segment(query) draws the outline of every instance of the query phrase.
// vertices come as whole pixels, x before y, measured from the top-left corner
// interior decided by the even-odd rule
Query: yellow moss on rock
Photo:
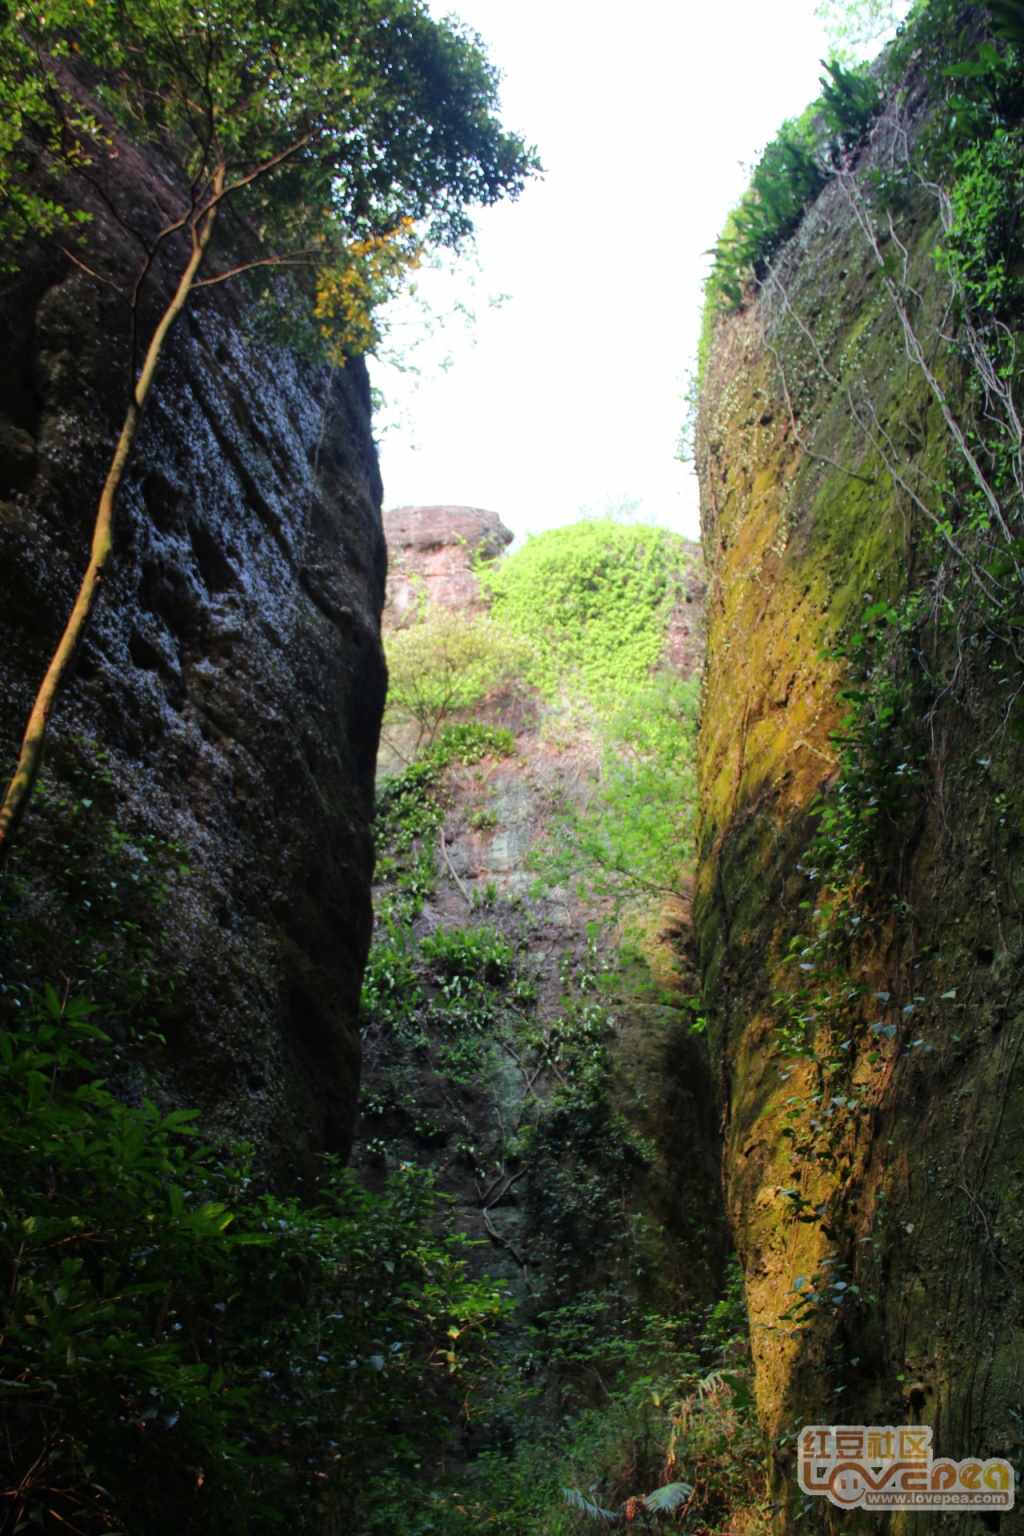
[[[827,985],[856,1023],[846,1044],[833,1043],[844,1093],[830,1097],[827,1065],[782,1049],[788,996],[796,996],[790,940],[806,928],[823,893],[803,861],[817,827],[816,798],[834,791],[842,767],[834,736],[848,712],[846,661],[835,653],[875,603],[895,604],[925,580],[921,508],[907,491],[948,481],[948,437],[928,382],[907,363],[901,323],[877,281],[877,261],[835,183],[824,192],[759,294],[712,328],[696,433],[704,541],[709,570],[706,688],[699,758],[698,863],[693,914],[705,999],[726,1114],[725,1197],[745,1275],[757,1371],[757,1395],[785,1528],[795,1507],[795,1459],[787,1439],[801,1422],[931,1422],[944,1455],[1005,1454],[1013,1444],[1020,1353],[1011,1341],[1020,1306],[1023,1102],[1012,1072],[1024,1031],[1010,976],[1021,950],[999,915],[1022,897],[1019,856],[996,874],[978,824],[993,828],[993,787],[965,777],[956,803],[942,792],[943,775],[982,758],[999,784],[1013,783],[1014,746],[996,732],[998,699],[982,674],[976,717],[951,714],[930,749],[929,788],[895,883],[882,896]],[[922,302],[918,325],[933,338],[945,304],[933,261],[935,218],[921,198],[910,198],[898,228]],[[919,1054],[872,1033],[872,996],[898,996],[924,1020]],[[859,1305],[796,1305],[814,1275],[825,1297],[829,1273],[858,1288]],[[835,1156],[794,1154],[799,1136],[828,1135]],[[954,668],[937,639],[928,665]],[[960,997],[970,995],[979,1021],[965,1020]],[[982,1020],[1000,1020],[990,1048]],[[835,1123],[808,1131],[829,1109]]]

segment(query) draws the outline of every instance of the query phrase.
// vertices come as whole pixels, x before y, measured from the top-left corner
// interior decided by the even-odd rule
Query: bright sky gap
[[[440,314],[459,302],[476,314],[471,328],[456,317],[414,351],[421,377],[375,362],[372,377],[389,402],[379,421],[386,506],[438,503],[470,504],[496,511],[519,537],[624,502],[640,502],[637,515],[696,537],[699,525],[693,468],[676,460],[687,380],[696,350],[707,256],[758,155],[786,117],[797,115],[816,95],[827,43],[812,0],[779,0],[771,8],[749,1],[638,0],[625,12],[562,0],[456,0],[455,14],[480,33],[502,75],[503,120],[537,144],[546,172],[519,200],[478,214],[478,263],[460,263],[455,276],[427,273],[420,287]],[[394,336],[399,345],[421,323],[414,309],[399,305]],[[494,309],[488,298],[509,295]]]

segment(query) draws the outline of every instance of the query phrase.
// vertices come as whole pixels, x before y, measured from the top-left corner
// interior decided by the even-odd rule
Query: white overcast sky
[[[785,117],[795,115],[818,94],[825,37],[809,0],[626,0],[461,0],[433,6],[437,15],[452,11],[480,33],[502,75],[502,120],[537,145],[546,173],[514,203],[482,211],[477,219],[479,262],[475,290],[467,287],[472,267],[430,289],[438,309],[460,295],[478,314],[471,332],[456,323],[423,348],[421,381],[374,363],[372,375],[391,403],[379,422],[386,505],[453,503],[493,509],[517,535],[572,521],[582,508],[598,509],[624,499],[641,501],[640,514],[695,537],[699,528],[694,474],[675,460],[686,379],[696,350],[708,249],[745,185],[750,167]],[[509,294],[499,309],[488,308],[488,295]],[[436,366],[446,346],[453,362],[446,372]]]

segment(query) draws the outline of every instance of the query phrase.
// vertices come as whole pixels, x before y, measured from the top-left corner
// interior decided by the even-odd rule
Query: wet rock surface
[[[318,1146],[347,1151],[357,1088],[360,1050],[355,1025],[361,972],[369,937],[373,774],[386,677],[378,633],[386,564],[367,378],[360,362],[334,373],[246,339],[245,315],[229,298],[201,296],[174,330],[118,503],[114,554],[98,613],[52,718],[43,788],[51,802],[81,794],[91,763],[96,784],[89,792],[113,829],[179,843],[191,869],[160,914],[162,968],[183,973],[158,1020],[168,1042],[159,1066],[168,1100],[199,1106],[207,1130],[255,1142],[258,1162],[287,1176]],[[6,783],[31,701],[63,627],[85,565],[96,503],[124,411],[130,377],[126,308],[116,292],[71,265],[28,261],[0,294],[0,728]],[[31,886],[58,859],[61,833],[41,798],[24,827],[18,864]],[[131,266],[130,237],[111,222],[104,235],[114,271]]]

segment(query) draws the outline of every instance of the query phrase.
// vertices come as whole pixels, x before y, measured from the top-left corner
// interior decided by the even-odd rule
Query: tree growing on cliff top
[[[335,362],[374,343],[370,308],[417,259],[421,241],[454,246],[472,229],[466,208],[516,194],[537,166],[535,155],[497,121],[497,78],[476,36],[452,21],[434,22],[421,0],[180,0],[31,0],[0,17],[0,238],[44,240],[96,280],[115,287],[123,298],[131,342],[131,377],[125,379],[126,411],[99,501],[88,566],[73,610],[32,708],[16,770],[0,812],[0,865],[20,824],[39,771],[48,716],[98,599],[111,548],[115,499],[171,327],[198,290],[241,279],[257,291],[288,273],[290,298],[305,306],[308,326],[326,331]],[[135,201],[118,194],[118,159],[130,142],[149,150],[165,175],[153,202],[161,216],[123,211]],[[140,252],[131,273],[110,269],[102,227],[107,219],[127,227]]]

